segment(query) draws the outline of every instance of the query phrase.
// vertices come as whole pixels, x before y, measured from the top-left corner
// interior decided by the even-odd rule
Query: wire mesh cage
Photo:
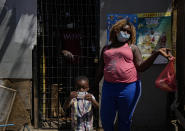
[[[83,75],[88,77],[89,79],[90,88],[93,89],[94,87],[95,72],[97,64],[97,60],[99,53],[99,0],[38,0],[37,14],[38,22],[37,41],[38,51],[37,51],[39,71],[38,75],[39,103],[39,119],[41,128],[45,128],[70,129],[71,125],[70,111],[64,111],[62,107],[66,99],[71,91],[74,90],[74,79],[78,76]],[[67,50],[73,54],[73,59],[67,59],[63,52]],[[98,119],[99,118],[95,117],[94,126],[96,127],[98,123]],[[98,92],[93,95],[98,96]],[[98,111],[95,114],[97,117]]]

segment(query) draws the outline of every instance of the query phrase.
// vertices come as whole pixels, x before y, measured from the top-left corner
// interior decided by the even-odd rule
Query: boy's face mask
[[[121,31],[119,32],[121,33],[117,34],[117,40],[120,42],[125,42],[129,40],[130,36],[131,35],[125,32]]]

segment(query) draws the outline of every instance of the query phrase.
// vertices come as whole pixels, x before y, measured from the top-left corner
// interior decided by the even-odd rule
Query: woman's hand
[[[65,50],[62,50],[62,53],[64,56],[65,57],[68,59],[69,59],[73,60],[74,58],[73,54],[69,51]]]
[[[167,48],[160,48],[158,51],[161,55],[165,57],[169,60],[173,57],[171,53],[170,54],[171,49]]]

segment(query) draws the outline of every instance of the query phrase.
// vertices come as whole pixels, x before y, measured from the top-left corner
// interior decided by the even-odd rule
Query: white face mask
[[[121,33],[117,34],[117,40],[120,42],[125,42],[129,40],[130,36],[131,35],[125,32],[121,31],[119,32]]]

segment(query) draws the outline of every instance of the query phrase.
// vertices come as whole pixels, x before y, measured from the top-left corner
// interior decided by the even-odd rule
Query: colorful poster
[[[138,16],[138,17],[137,40],[137,45],[139,48],[142,54],[142,56],[144,60],[148,58],[151,54],[153,50],[156,50],[160,48],[171,48],[171,12],[168,12],[164,13],[145,13],[136,15]],[[161,56],[159,56],[155,61],[154,63],[156,64],[160,64],[167,63],[168,61],[167,59]]]
[[[112,26],[114,24],[119,20],[124,18],[128,19],[131,23],[133,23],[136,29],[136,43],[140,50],[142,54],[143,59],[146,60],[151,54],[153,50],[157,50],[157,49],[165,47],[167,48],[171,48],[171,12],[166,12],[164,13],[150,13],[130,14],[109,14],[107,17],[107,44],[109,44],[109,33]],[[154,64],[163,64],[168,62],[168,60],[162,56],[160,56],[155,60]]]

